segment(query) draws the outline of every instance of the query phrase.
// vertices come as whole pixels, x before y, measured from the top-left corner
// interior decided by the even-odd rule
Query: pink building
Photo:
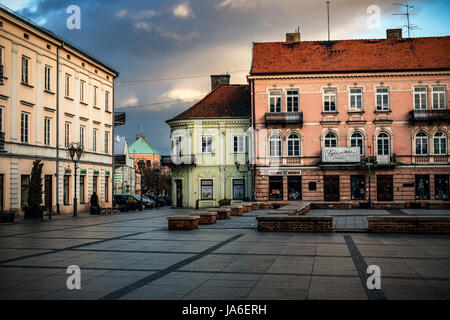
[[[447,100],[450,78],[450,37],[402,38],[400,30],[389,30],[387,39],[325,41],[300,41],[300,34],[289,34],[297,41],[262,43],[254,43],[251,73],[248,79],[251,86],[252,104],[252,121],[257,141],[253,148],[255,196],[257,200],[271,200],[344,201],[355,206],[369,201],[369,195],[376,207],[397,205],[401,206],[427,202],[438,206],[449,199],[449,181],[450,165],[448,153],[448,141],[450,113]]]

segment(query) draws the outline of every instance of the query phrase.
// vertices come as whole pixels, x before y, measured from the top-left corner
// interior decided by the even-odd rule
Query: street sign
[[[122,177],[122,172],[116,172],[114,175],[114,183],[121,183],[122,181],[123,175]]]

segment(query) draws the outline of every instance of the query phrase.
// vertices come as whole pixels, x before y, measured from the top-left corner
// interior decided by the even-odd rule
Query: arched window
[[[324,146],[327,147],[337,147],[337,138],[335,134],[330,132],[325,135]]]
[[[447,136],[444,132],[440,131],[439,131],[434,134],[434,154],[437,155],[446,155],[447,153]]]
[[[300,156],[300,140],[298,135],[296,134],[291,134],[288,138],[288,156]]]
[[[351,135],[351,147],[359,147],[360,149],[360,154],[363,155],[364,155],[364,139],[363,135],[360,132],[356,132]]]
[[[386,156],[389,155],[390,155],[390,138],[388,134],[384,132],[382,132],[378,135],[377,140],[377,154],[381,156],[382,155]]]
[[[428,136],[425,132],[421,131],[416,134],[415,138],[416,154],[419,155],[427,155],[428,153]]]
[[[280,136],[277,134],[275,134],[271,136],[269,142],[269,148],[270,156],[275,157],[280,157],[282,148],[281,149],[282,144]]]

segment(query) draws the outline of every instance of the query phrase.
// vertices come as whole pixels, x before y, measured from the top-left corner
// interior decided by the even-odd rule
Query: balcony
[[[269,158],[265,158],[265,164],[271,166],[297,166],[302,164],[302,161],[301,157],[267,157]]]
[[[417,155],[413,157],[413,160],[415,164],[448,164],[449,157],[446,155],[423,155],[417,156]]]
[[[123,125],[125,125],[126,121],[126,113],[124,112],[114,112],[114,125],[115,127]]]
[[[420,122],[450,122],[450,111],[449,109],[435,110],[432,109],[428,110],[412,110],[409,112],[409,116],[411,123]]]
[[[3,78],[4,80],[3,73],[3,65],[0,65],[0,85],[4,84],[3,83]]]
[[[300,124],[300,126],[303,122],[303,112],[268,112],[270,113],[265,113],[265,123],[268,124]]]
[[[390,155],[378,155],[377,153],[376,158],[376,162],[377,166],[395,166],[396,162],[395,156],[394,154]]]
[[[160,160],[161,165],[166,166],[184,166],[182,165],[189,166],[195,166],[196,164],[196,156],[192,154],[188,155],[184,155],[178,156],[174,155],[170,156],[161,156],[161,162]]]

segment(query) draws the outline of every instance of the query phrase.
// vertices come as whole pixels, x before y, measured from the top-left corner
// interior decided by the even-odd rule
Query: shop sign
[[[360,151],[359,147],[322,147],[322,163],[351,163],[360,162]]]

